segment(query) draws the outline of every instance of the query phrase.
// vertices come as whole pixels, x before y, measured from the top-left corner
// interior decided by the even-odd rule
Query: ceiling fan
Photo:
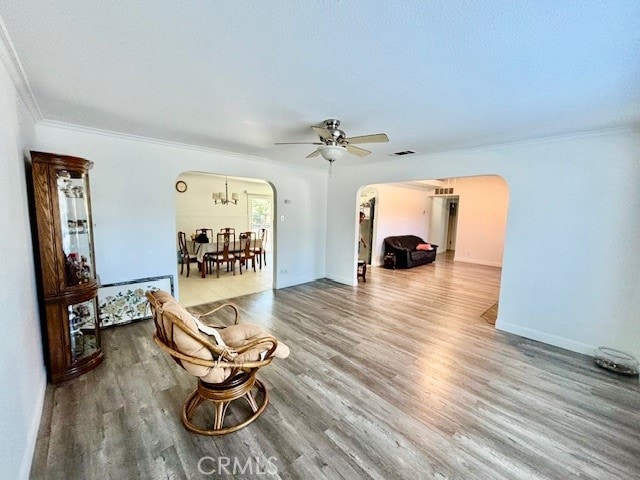
[[[344,131],[339,129],[340,121],[336,119],[328,119],[323,122],[323,127],[313,126],[311,127],[319,137],[320,142],[286,142],[276,143],[276,145],[303,144],[316,145],[319,147],[305,158],[311,158],[320,155],[331,164],[342,157],[345,152],[361,157],[369,155],[371,151],[353,145],[355,144],[372,143],[380,143],[389,141],[387,135],[383,133],[351,137],[347,137]]]

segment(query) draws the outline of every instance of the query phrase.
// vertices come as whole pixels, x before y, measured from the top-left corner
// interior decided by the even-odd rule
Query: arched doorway
[[[178,290],[181,303],[187,306],[197,305],[269,290],[273,288],[273,249],[275,237],[273,233],[274,207],[274,189],[266,180],[238,177],[233,177],[200,172],[184,172],[177,177],[176,200],[176,240],[178,232],[185,232],[191,254],[198,257],[198,246],[192,239],[198,229],[207,228],[215,235],[223,228],[232,228],[238,237],[241,232],[254,231],[259,238],[262,228],[266,233],[262,266],[256,257],[256,272],[251,266],[243,268],[242,276],[237,267],[234,272],[221,269],[219,278],[214,274],[207,275],[203,278],[200,272],[192,265],[190,275],[180,274],[180,264],[178,268]]]
[[[509,195],[508,185],[502,177],[491,175],[469,177],[449,178],[363,186],[358,193],[357,202],[360,209],[362,192],[374,190],[376,194],[375,231],[372,239],[371,266],[367,273],[374,278],[378,267],[382,269],[384,254],[384,239],[389,236],[414,235],[428,243],[438,245],[436,261],[428,266],[416,267],[411,273],[419,276],[422,268],[431,268],[446,264],[452,273],[458,264],[462,270],[464,264],[478,265],[474,275],[487,266],[487,278],[491,277],[490,285],[487,289],[487,300],[479,307],[478,318],[494,325],[497,314],[500,280],[505,237]]]

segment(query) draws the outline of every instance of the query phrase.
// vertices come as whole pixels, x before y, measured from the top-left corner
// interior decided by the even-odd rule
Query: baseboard
[[[461,262],[482,265],[487,266],[498,267],[502,268],[502,262],[493,262],[462,257],[455,256],[454,259],[455,262]]]
[[[289,275],[279,275],[277,279],[275,284],[274,289],[280,289],[298,285],[311,282],[319,279],[324,278],[324,275],[312,276],[307,276],[293,277]]]
[[[503,331],[558,347],[575,352],[588,355],[593,356],[596,346],[587,344],[562,337],[535,330],[506,322],[502,321],[498,318],[495,326],[497,330]]]
[[[19,478],[21,479],[28,480],[29,478],[34,455],[38,438],[39,429],[43,411],[45,394],[47,383],[43,368],[43,375],[39,384],[36,388],[37,390],[34,394],[37,402],[35,406],[27,434],[26,441],[26,448],[21,463]]]
[[[338,283],[344,284],[346,285],[353,286],[357,285],[357,282],[351,277],[343,277],[343,276],[327,274],[325,278],[327,278]]]

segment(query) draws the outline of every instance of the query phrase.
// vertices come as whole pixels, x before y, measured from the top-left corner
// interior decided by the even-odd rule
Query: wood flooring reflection
[[[471,479],[632,479],[640,476],[640,386],[637,378],[616,376],[594,366],[590,358],[497,331],[480,316],[498,300],[500,269],[452,262],[441,256],[434,264],[407,270],[369,269],[367,282],[351,288],[327,280],[235,298],[245,322],[260,323],[292,348],[291,357],[261,370],[261,377],[270,392],[271,404],[257,421],[238,432],[216,439],[188,433],[180,424],[180,408],[196,382],[151,342],[152,323],[143,322],[104,331],[105,362],[94,371],[60,386],[49,386],[31,476],[35,479],[286,478],[314,479],[333,478],[417,479],[440,478]]]

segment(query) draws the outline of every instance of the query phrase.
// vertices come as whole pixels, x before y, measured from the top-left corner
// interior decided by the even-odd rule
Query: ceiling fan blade
[[[347,151],[348,152],[359,157],[364,157],[370,154],[372,152],[365,149],[347,144],[345,147]]]
[[[278,142],[273,145],[291,145],[295,144],[312,145],[323,145],[323,143],[319,142]]]
[[[389,140],[386,134],[382,133],[377,134],[367,135],[346,138],[345,140],[351,144],[366,143],[379,143],[388,142]]]
[[[332,132],[327,129],[323,127],[312,126],[311,128],[322,138],[328,139],[332,139],[333,137]]]
[[[315,151],[310,154],[306,157],[304,158],[310,158],[315,157],[321,154],[320,149],[316,149]]]

